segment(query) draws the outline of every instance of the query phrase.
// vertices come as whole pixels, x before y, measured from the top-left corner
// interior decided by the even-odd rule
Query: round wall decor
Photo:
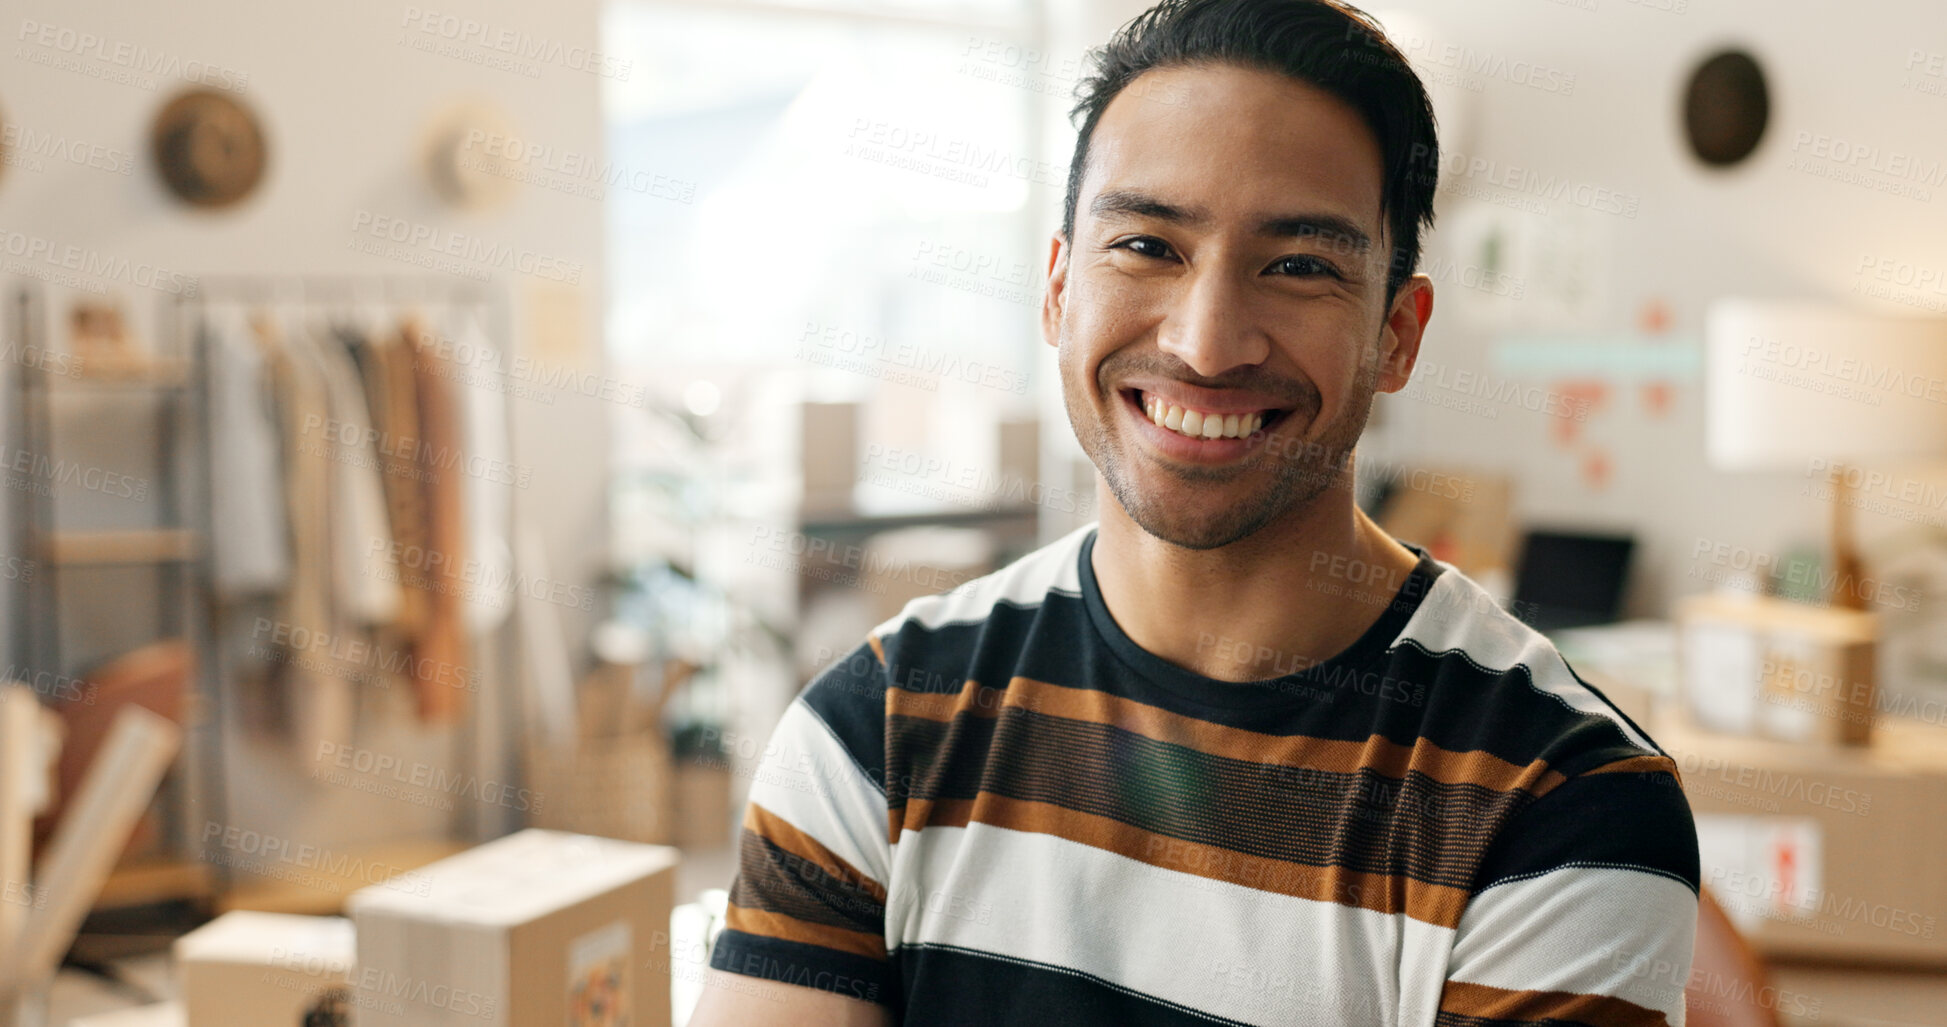
[[[486,210],[505,204],[518,188],[521,168],[508,154],[521,152],[522,141],[514,136],[511,120],[499,107],[485,100],[468,99],[451,102],[435,113],[421,132],[420,164],[429,185],[444,201],[459,209]]]
[[[1769,100],[1764,74],[1753,56],[1741,50],[1723,50],[1708,57],[1694,70],[1685,91],[1683,116],[1686,135],[1692,151],[1705,164],[1721,167],[1733,165],[1747,158],[1760,143],[1768,120]]]
[[[151,153],[166,188],[188,204],[209,208],[225,207],[245,198],[259,183],[264,173],[267,157],[265,138],[256,117],[233,97],[217,91],[200,89],[181,93],[164,106],[155,118],[151,132]]]

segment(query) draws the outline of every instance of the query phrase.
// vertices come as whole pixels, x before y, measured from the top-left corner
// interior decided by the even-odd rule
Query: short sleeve
[[[1573,777],[1537,799],[1512,820],[1490,846],[1457,929],[1436,1027],[1547,1025],[1682,1025],[1698,912],[1699,865],[1694,821],[1670,759],[1659,754],[1621,758]]]
[[[724,922],[709,959],[714,969],[823,990],[893,1006],[897,984],[886,952],[884,923],[889,865],[888,813],[883,783],[885,669],[874,646],[863,643],[811,681],[786,709],[755,767],[739,840],[739,860]]]

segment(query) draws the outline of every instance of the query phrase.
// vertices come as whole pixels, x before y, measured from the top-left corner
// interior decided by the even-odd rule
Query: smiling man
[[[784,716],[752,784],[736,880],[695,1024],[1253,1024],[1336,1025],[1681,1024],[1697,912],[1696,832],[1670,759],[1531,631],[1457,570],[1376,527],[1351,501],[1352,455],[1375,395],[1407,384],[1433,308],[1431,282],[1413,273],[1438,167],[1431,112],[1422,86],[1398,52],[1358,12],[1319,0],[1166,0],[1119,31],[1080,90],[1082,122],[1061,228],[1052,238],[1042,331],[1057,353],[1068,416],[1108,495],[1100,520],[951,595],[917,600],[807,686]]]

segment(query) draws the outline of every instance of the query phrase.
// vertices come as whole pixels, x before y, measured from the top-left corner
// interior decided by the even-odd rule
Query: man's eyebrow
[[[1372,243],[1369,234],[1351,219],[1337,214],[1319,212],[1272,216],[1263,220],[1256,226],[1259,237],[1280,238],[1324,238],[1362,253],[1370,250]],[[1208,214],[1200,208],[1175,205],[1134,190],[1108,190],[1097,195],[1090,204],[1090,213],[1101,220],[1117,220],[1135,217],[1147,218],[1185,226],[1198,226],[1208,221]]]

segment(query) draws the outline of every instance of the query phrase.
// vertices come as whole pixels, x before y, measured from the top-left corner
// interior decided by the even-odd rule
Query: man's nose
[[[1159,348],[1178,357],[1200,376],[1214,377],[1234,367],[1262,364],[1270,354],[1270,340],[1257,326],[1248,309],[1246,292],[1232,271],[1212,268],[1194,271],[1165,320],[1159,334]]]

